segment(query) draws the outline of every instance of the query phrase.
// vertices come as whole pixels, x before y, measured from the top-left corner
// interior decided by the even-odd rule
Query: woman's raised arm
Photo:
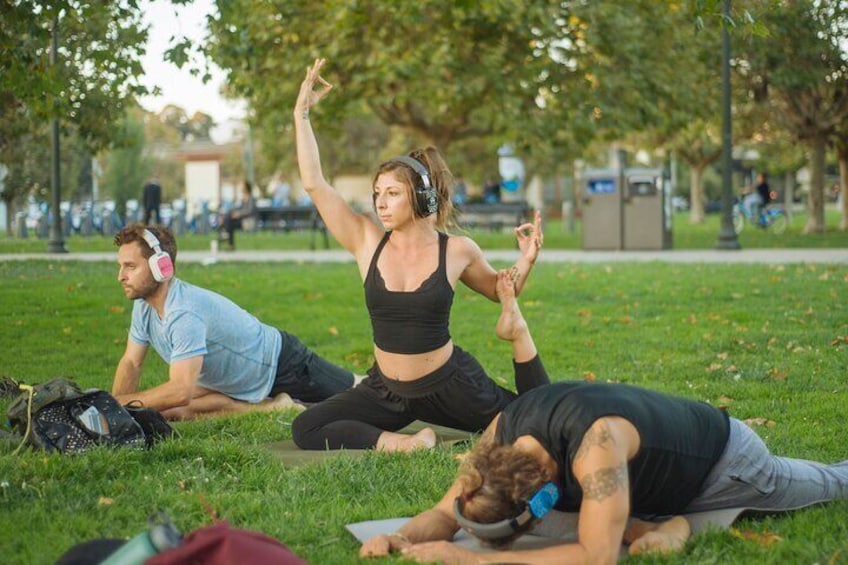
[[[333,86],[319,75],[325,63],[325,59],[317,59],[313,65],[307,69],[306,76],[302,83],[294,109],[298,165],[304,188],[310,196],[327,227],[341,245],[359,260],[367,237],[378,238],[381,230],[377,225],[351,209],[340,195],[326,180],[322,171],[318,146],[310,121],[310,110],[332,90]]]

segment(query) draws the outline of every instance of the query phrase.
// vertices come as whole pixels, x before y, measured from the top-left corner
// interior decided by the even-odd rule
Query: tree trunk
[[[842,231],[848,231],[848,145],[844,149],[840,150],[838,156],[840,176],[839,180],[840,188],[839,194],[840,210],[840,218],[839,229]]]
[[[689,220],[690,224],[700,224],[704,222],[705,218],[705,210],[703,196],[702,176],[704,167],[699,165],[692,165],[690,168],[690,209]]]
[[[8,201],[4,200],[5,205],[5,211],[6,219],[5,217],[6,233],[7,237],[11,238],[13,234],[13,228],[12,224],[14,213],[13,215],[13,210],[12,201]]]
[[[824,176],[826,149],[826,140],[824,136],[818,134],[811,142],[811,156],[810,161],[811,175],[809,191],[807,202],[807,221],[802,233],[806,234],[815,233],[824,233],[825,229],[824,206]]]
[[[797,171],[786,171],[784,178],[784,183],[785,187],[784,194],[784,208],[786,213],[791,220],[794,209],[794,200],[796,176]]]

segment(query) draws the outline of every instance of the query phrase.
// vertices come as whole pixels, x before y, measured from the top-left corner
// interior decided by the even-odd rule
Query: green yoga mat
[[[297,447],[292,440],[283,440],[265,444],[266,448],[286,465],[292,467],[339,457],[358,457],[372,450],[347,449],[337,450],[303,450]],[[417,421],[402,429],[400,433],[412,434],[426,427],[432,428],[437,436],[437,446],[449,446],[464,442],[470,442],[478,436],[469,432]]]

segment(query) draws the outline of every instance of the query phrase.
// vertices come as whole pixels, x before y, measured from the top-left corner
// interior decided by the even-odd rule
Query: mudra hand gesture
[[[544,237],[541,224],[541,215],[540,211],[536,211],[534,215],[534,219],[532,223],[526,223],[514,228],[514,231],[521,254],[531,263],[535,263],[542,246]]]
[[[295,107],[295,114],[307,120],[310,108],[317,104],[334,87],[321,76],[319,72],[326,62],[324,58],[320,58],[315,60],[314,64],[307,69],[306,76],[301,85],[297,100]],[[316,84],[320,87],[316,90]]]

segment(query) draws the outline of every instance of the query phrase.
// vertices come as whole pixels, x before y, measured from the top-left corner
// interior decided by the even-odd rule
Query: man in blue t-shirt
[[[319,402],[354,385],[354,375],[316,355],[294,335],[267,325],[225,297],[173,277],[177,250],[173,234],[166,228],[134,224],[123,229],[115,236],[119,267],[118,279],[127,297],[134,301],[131,324],[127,346],[115,372],[112,393],[123,405],[138,399],[144,406],[158,410],[170,419],[186,419],[202,414],[290,408],[299,406],[292,399],[305,403]],[[143,362],[151,345],[169,366],[168,381],[143,391],[138,390]]]

